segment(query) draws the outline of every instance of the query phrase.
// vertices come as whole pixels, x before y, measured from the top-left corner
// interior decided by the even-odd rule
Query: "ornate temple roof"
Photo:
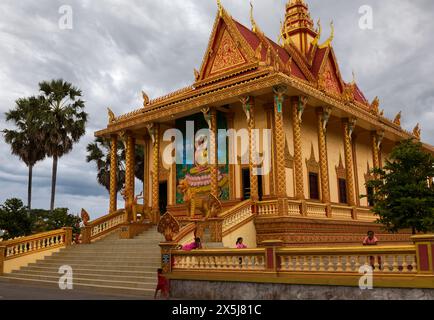
[[[285,21],[281,25],[280,35],[277,43],[264,34],[254,19],[252,6],[251,15],[251,28],[246,27],[234,19],[218,1],[219,8],[200,70],[194,70],[195,80],[192,85],[151,101],[144,92],[144,106],[130,113],[117,117],[111,117],[108,128],[96,133],[97,136],[103,136],[143,122],[165,119],[164,115],[171,115],[188,111],[192,106],[197,108],[215,101],[207,97],[218,95],[226,97],[234,94],[235,89],[241,95],[241,86],[260,89],[259,82],[273,86],[284,80],[296,89],[335,105],[339,105],[340,109],[366,120],[376,127],[390,127],[394,134],[404,138],[413,137],[421,134],[416,130],[412,133],[405,131],[390,120],[385,118],[380,111],[378,97],[370,104],[354,79],[349,84],[343,81],[332,45],[334,34],[333,22],[331,25],[331,34],[325,42],[320,45],[321,29],[320,20],[315,30],[306,2],[302,0],[289,0],[286,6]],[[230,90],[224,94],[223,90]]]

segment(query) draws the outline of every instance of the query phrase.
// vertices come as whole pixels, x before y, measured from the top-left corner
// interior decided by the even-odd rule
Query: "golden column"
[[[143,189],[143,196],[144,210],[146,211],[149,206],[149,141],[148,137],[144,137],[144,166],[143,171],[144,169]]]
[[[110,154],[110,211],[111,214],[117,210],[117,141],[118,143],[117,135],[112,135],[111,139]]]
[[[373,167],[376,168],[380,168],[380,157],[379,153],[381,144],[384,136],[384,131],[383,131],[379,133],[375,132],[372,132],[371,137],[372,148],[373,160]]]
[[[134,176],[135,156],[135,138],[129,133],[127,133],[126,152],[126,161],[125,184],[125,189],[126,207],[125,205],[126,213],[126,221],[129,222],[132,217],[132,208],[134,200],[134,180],[135,174]]]
[[[283,111],[284,95],[288,89],[285,86],[273,87],[274,95],[274,140],[273,138],[275,153],[275,161],[276,193],[278,200],[278,214],[284,216],[288,214],[288,208],[286,188],[286,173],[284,157],[285,159],[285,143],[286,139],[284,131],[283,116]]]
[[[153,147],[152,178],[152,213],[154,220],[153,222],[157,224],[160,219],[159,196],[159,179],[160,157],[160,126],[158,123],[154,123],[151,128],[150,131],[152,142]]]
[[[307,103],[307,97],[300,96],[292,99],[292,117],[294,153],[294,165],[295,187],[295,195],[297,199],[301,200],[305,200],[304,190],[302,148],[301,126],[302,120],[302,116]]]
[[[317,108],[318,124],[318,136],[319,154],[320,166],[321,188],[321,195],[322,202],[327,204],[330,203],[330,191],[329,178],[328,165],[327,142],[326,135],[327,125],[330,118],[331,112],[331,108]]]
[[[209,148],[210,146],[210,168],[211,190],[211,194],[218,198],[219,194],[218,181],[218,170],[217,147],[217,114],[215,109],[211,108],[208,115],[209,119],[210,139]]]
[[[344,119],[343,122],[344,145],[345,161],[346,171],[347,185],[348,203],[351,207],[356,205],[355,197],[354,184],[353,156],[352,147],[352,141],[351,137],[355,127],[356,119],[352,118],[353,119]]]
[[[256,151],[256,139],[254,130],[255,128],[255,102],[254,97],[248,96],[240,98],[240,100],[247,119],[248,124],[249,140],[249,160],[250,182],[250,197],[252,201],[259,201],[258,186],[258,178],[256,174],[254,174],[256,161],[253,157],[257,154]]]

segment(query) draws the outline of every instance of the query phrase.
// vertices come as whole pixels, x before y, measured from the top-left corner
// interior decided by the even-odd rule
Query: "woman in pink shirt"
[[[375,236],[374,232],[372,231],[368,231],[367,236],[364,240],[363,243],[364,246],[369,245],[377,245],[378,241],[378,240]]]
[[[198,238],[195,238],[195,241],[189,244],[182,246],[182,250],[187,251],[191,251],[197,249],[201,249],[202,247],[200,238],[196,237]]]
[[[241,237],[237,239],[236,244],[236,248],[239,249],[245,249],[248,247],[244,244],[243,243],[243,238]]]

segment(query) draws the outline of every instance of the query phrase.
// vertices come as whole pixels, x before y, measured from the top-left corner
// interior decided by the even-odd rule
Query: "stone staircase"
[[[161,259],[159,243],[165,240],[163,236],[157,232],[154,226],[133,239],[125,240],[119,239],[119,233],[115,232],[100,240],[90,245],[75,245],[64,249],[54,254],[11,273],[5,275],[1,278],[10,281],[33,284],[53,286],[58,288],[59,274],[59,267],[66,265],[71,266],[73,273],[73,283],[74,289],[92,291],[111,294],[128,295],[147,297],[152,297],[157,283],[157,270],[161,264]]]

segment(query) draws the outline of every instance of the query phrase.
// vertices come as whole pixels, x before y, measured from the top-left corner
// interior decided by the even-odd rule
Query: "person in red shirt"
[[[161,268],[157,270],[158,280],[158,281],[154,296],[154,299],[156,299],[158,291],[161,291],[161,296],[165,297],[167,300],[169,296],[169,283],[168,279],[164,276],[163,275],[163,271]]]

